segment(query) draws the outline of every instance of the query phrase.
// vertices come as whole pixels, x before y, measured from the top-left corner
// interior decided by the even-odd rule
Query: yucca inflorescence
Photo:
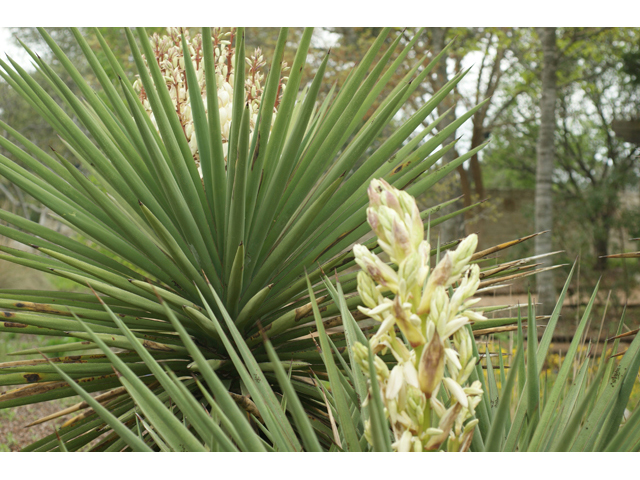
[[[479,285],[479,266],[468,264],[477,244],[477,235],[470,235],[453,251],[449,251],[433,270],[429,269],[430,249],[415,200],[408,193],[397,190],[383,180],[372,180],[368,190],[370,206],[367,210],[368,222],[377,236],[380,247],[398,267],[397,272],[362,245],[354,245],[355,259],[362,270],[357,276],[359,294],[366,307],[358,306],[361,312],[381,323],[377,333],[370,338],[369,347],[376,353],[391,352],[398,363],[390,369],[377,355],[374,360],[375,372],[395,439],[393,446],[397,451],[418,451],[439,449],[448,438],[447,451],[463,451],[469,448],[477,418],[467,422],[472,417],[483,392],[480,381],[464,386],[477,363],[472,347],[473,337],[466,325],[473,321],[487,320],[469,307],[480,299],[472,299]],[[368,372],[368,348],[357,342],[353,348],[364,372]],[[437,397],[443,382],[452,400],[448,408]],[[396,335],[395,326],[399,328],[409,345]],[[456,282],[460,283],[450,296],[448,291]],[[432,424],[432,408],[439,421]],[[366,430],[370,439],[370,421]],[[383,296],[388,291],[392,298]]]
[[[186,71],[182,41],[183,35],[195,72],[201,97],[207,114],[207,97],[202,44],[203,40],[202,34],[198,33],[192,39],[187,28],[168,27],[166,35],[153,34],[150,39],[155,60],[159,67],[174,105],[179,119],[201,177],[202,173],[196,136]],[[236,32],[234,28],[226,31],[221,28],[213,28],[211,39],[213,47],[220,124],[225,160],[228,154],[228,144],[233,111],[235,56],[235,50],[233,43]],[[245,102],[250,111],[249,122],[251,136],[256,126],[264,87],[264,69],[266,62],[261,51],[258,47],[246,60],[248,70],[245,82]],[[133,85],[153,123],[157,127],[157,123],[142,82],[138,78]],[[279,83],[274,109],[273,122],[288,77],[281,77]],[[283,73],[288,69],[287,64],[283,61],[282,68]]]

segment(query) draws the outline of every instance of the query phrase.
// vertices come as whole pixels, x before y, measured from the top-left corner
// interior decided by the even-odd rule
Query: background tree
[[[552,173],[554,202],[553,250],[566,249],[566,260],[570,262],[579,254],[586,274],[593,268],[598,276],[606,268],[606,260],[599,257],[610,252],[612,238],[638,236],[638,215],[630,200],[631,194],[637,195],[638,170],[637,165],[638,147],[615,135],[612,128],[616,120],[633,118],[639,110],[639,90],[634,83],[636,77],[625,66],[625,58],[631,58],[638,49],[638,29],[572,29],[557,29],[557,103],[554,139],[555,153]],[[519,59],[512,76],[504,82],[513,89],[520,88],[524,94],[505,112],[503,125],[492,132],[492,142],[484,153],[490,187],[536,188],[536,142],[540,135],[540,120],[537,99],[542,89],[541,74],[542,57],[540,50],[519,51],[513,48]],[[616,252],[625,245],[616,245]]]
[[[466,149],[474,149],[486,141],[492,130],[501,124],[505,112],[523,89],[504,89],[503,78],[518,60],[511,51],[511,43],[519,41],[520,30],[511,28],[450,28],[434,27],[425,29],[425,50],[438,54],[449,42],[453,42],[448,53],[448,62],[439,63],[433,74],[426,79],[425,93],[430,95],[451,80],[467,66],[474,65],[463,80],[455,89],[453,95],[439,106],[437,114],[444,115],[444,120],[436,128],[440,131],[456,119],[459,114],[485,101],[472,117],[471,134],[465,131],[460,143]],[[462,200],[448,208],[452,209],[470,206],[473,202],[486,199],[480,154],[471,157],[469,161],[457,168],[458,180],[449,187],[462,196]],[[478,230],[478,225],[469,222],[483,214],[480,207],[444,224],[442,233],[445,240],[451,240]],[[444,163],[456,156],[457,145],[443,158]],[[448,141],[453,141],[463,133],[458,131],[451,134]],[[413,101],[415,109],[419,108],[417,99]]]
[[[541,84],[540,111],[540,125],[536,150],[537,154],[535,208],[535,228],[537,232],[553,229],[553,211],[552,182],[554,163],[554,133],[556,125],[555,113],[557,56],[556,51],[556,29],[547,27],[538,29],[543,55],[543,62]],[[550,270],[538,274],[538,300],[542,305],[542,311],[546,314],[550,314],[555,304],[554,272]],[[551,235],[540,235],[535,238],[535,255],[542,255],[552,251]],[[542,262],[550,264],[554,261],[549,257],[545,257]]]

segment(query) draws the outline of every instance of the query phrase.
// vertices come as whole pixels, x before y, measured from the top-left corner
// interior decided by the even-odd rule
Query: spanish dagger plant
[[[85,294],[54,291],[2,291],[0,300],[6,311],[2,331],[75,338],[77,342],[12,353],[37,357],[3,364],[0,384],[18,387],[0,395],[0,409],[75,395],[82,385],[82,396],[96,412],[118,416],[123,427],[107,421],[112,434],[94,448],[98,450],[139,449],[301,449],[306,437],[285,419],[294,397],[268,387],[282,367],[289,374],[305,415],[311,415],[321,448],[335,444],[325,408],[334,395],[322,389],[327,369],[309,333],[315,331],[307,282],[313,284],[324,322],[335,324],[340,315],[321,279],[322,272],[337,272],[351,309],[357,304],[353,255],[348,247],[369,230],[364,217],[369,179],[381,177],[415,195],[422,192],[476,152],[472,150],[439,170],[430,170],[452,145],[439,148],[445,138],[474,113],[473,109],[426,142],[410,137],[462,78],[460,74],[403,123],[380,145],[373,143],[446,50],[432,60],[423,57],[397,86],[388,85],[399,65],[406,60],[420,33],[407,43],[385,28],[342,87],[319,102],[328,53],[307,85],[302,75],[312,37],[312,29],[304,30],[289,72],[283,59],[288,29],[280,32],[268,73],[261,72],[264,61],[257,52],[247,63],[243,28],[227,32],[205,28],[196,34],[178,28],[150,38],[143,28],[125,31],[137,69],[135,82],[125,73],[99,32],[94,33],[110,65],[102,65],[80,30],[71,30],[102,89],[99,96],[43,28],[39,32],[82,96],[77,96],[46,62],[24,46],[61,105],[14,60],[0,61],[1,75],[54,128],[67,147],[68,153],[45,152],[8,125],[2,124],[9,137],[0,141],[16,160],[0,157],[0,174],[45,205],[79,236],[68,237],[8,212],[1,212],[3,235],[37,249],[28,253],[4,248],[1,258],[68,279],[86,288]],[[99,416],[79,416],[59,431],[68,449],[77,450],[104,433]],[[265,429],[259,440],[247,440],[248,423],[242,412],[255,412],[252,422]],[[60,448],[53,437],[44,438],[27,449],[44,450]],[[345,334],[332,336],[333,348],[344,351]],[[104,392],[100,409],[85,393]],[[421,214],[437,225],[437,206]],[[207,405],[209,420],[200,419],[198,404]],[[39,356],[55,351],[68,355],[46,360]],[[431,132],[440,121],[437,117],[426,129]],[[112,83],[106,69],[118,74]],[[374,107],[366,123],[360,120]],[[277,349],[277,361],[268,345]]]
[[[288,31],[280,32],[268,73],[263,75],[260,54],[250,57],[247,72],[244,29],[225,32],[203,28],[199,34],[171,28],[166,37],[150,37],[143,28],[125,31],[137,69],[136,80],[129,78],[98,31],[94,32],[109,64],[103,66],[80,30],[71,30],[102,89],[98,95],[44,29],[39,32],[82,96],[77,96],[44,60],[24,46],[56,99],[14,60],[0,61],[0,75],[53,127],[67,147],[66,153],[43,151],[4,122],[0,143],[13,157],[0,156],[0,174],[53,211],[57,219],[78,234],[69,237],[14,214],[0,210],[0,234],[36,249],[28,252],[2,247],[0,258],[65,278],[85,288],[84,292],[2,290],[0,296],[5,318],[0,331],[73,338],[75,342],[12,353],[31,358],[0,364],[0,385],[15,387],[0,394],[0,409],[80,395],[81,403],[38,421],[52,421],[65,414],[77,413],[56,432],[24,449],[34,451],[93,449],[97,451],[298,451],[391,449],[391,438],[380,399],[370,387],[354,354],[355,343],[366,344],[366,317],[354,309],[363,303],[357,291],[356,259],[350,245],[367,234],[367,189],[372,178],[383,178],[391,186],[415,196],[425,191],[480,149],[475,149],[439,168],[432,168],[453,145],[443,141],[480,107],[476,107],[423,141],[443,117],[422,128],[439,103],[465,75],[463,71],[396,128],[381,144],[375,142],[447,49],[432,59],[421,58],[398,85],[389,85],[398,66],[407,59],[420,31],[408,43],[385,28],[341,87],[320,101],[319,94],[328,60],[328,53],[307,85],[302,75],[313,33],[305,28],[289,71],[282,62]],[[419,218],[435,226],[452,215],[436,216],[441,205],[419,212]],[[501,268],[485,269],[484,277],[513,275],[519,264],[513,262]],[[373,254],[383,251],[375,238],[363,243]],[[486,320],[484,330],[515,320]],[[376,432],[369,446],[365,432],[366,423]],[[477,430],[486,435],[481,405]],[[339,276],[335,285],[323,272]],[[66,356],[47,358],[51,352],[64,352]],[[486,250],[469,259],[475,261],[487,254]],[[106,70],[117,73],[113,82]],[[476,434],[472,449],[480,444]]]

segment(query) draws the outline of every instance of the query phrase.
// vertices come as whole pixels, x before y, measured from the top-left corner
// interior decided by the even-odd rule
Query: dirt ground
[[[63,399],[54,401],[18,407],[5,410],[0,410],[0,452],[12,452],[19,451],[37,440],[53,433],[56,427],[58,428],[71,416],[67,416],[27,428],[24,427],[37,419],[52,414],[77,402],[72,399]],[[9,390],[6,386],[3,390]]]
[[[28,428],[24,426],[38,419],[56,412],[79,401],[73,399],[63,399],[15,408],[0,410],[0,452],[17,451],[45,436],[53,433],[54,427],[62,424],[70,417],[65,417]],[[0,260],[0,289],[50,289],[51,287],[46,275],[36,271]],[[4,334],[0,334],[0,362],[12,361],[18,359],[17,357],[7,357],[6,353],[19,350],[38,343],[42,342],[42,338],[31,335]],[[0,392],[11,390],[16,386],[0,387]]]

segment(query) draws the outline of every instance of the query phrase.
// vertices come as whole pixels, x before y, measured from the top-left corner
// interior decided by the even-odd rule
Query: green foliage
[[[585,267],[596,270],[596,279],[605,268],[606,260],[599,258],[611,252],[610,239],[624,228],[634,229],[633,208],[625,197],[635,194],[639,172],[637,166],[638,146],[627,143],[615,135],[611,126],[614,120],[635,118],[639,103],[638,91],[629,81],[629,75],[621,69],[622,61],[634,51],[638,35],[637,29],[615,28],[565,28],[558,31],[558,100],[556,106],[557,127],[555,137],[554,200],[554,222],[564,227],[553,229],[554,241],[558,249],[566,249],[570,262],[580,253]],[[492,143],[483,155],[489,186],[534,189],[536,179],[537,103],[539,87],[537,81],[521,81],[520,76],[522,69],[534,74],[540,61],[533,46],[514,72],[516,76],[508,81],[516,92],[522,83],[530,83],[530,89],[521,92],[503,114],[503,127],[492,130]]]
[[[623,63],[623,71],[629,75],[631,83],[638,87],[640,84],[640,50],[625,52],[622,57]]]

